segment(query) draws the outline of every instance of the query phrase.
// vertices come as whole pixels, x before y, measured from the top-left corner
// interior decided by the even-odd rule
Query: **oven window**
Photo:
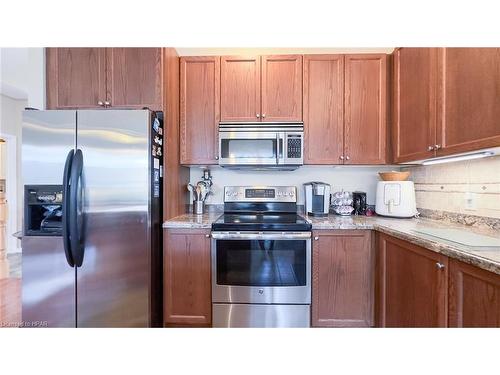
[[[276,139],[221,139],[221,158],[265,158],[276,159]]]
[[[218,285],[248,286],[306,286],[306,240],[217,240],[216,276]]]

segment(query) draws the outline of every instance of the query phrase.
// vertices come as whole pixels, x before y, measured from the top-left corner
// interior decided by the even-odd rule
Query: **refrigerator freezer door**
[[[71,268],[66,261],[61,237],[46,237],[24,236],[22,240],[23,255],[22,260],[22,321],[24,327],[76,327],[75,314],[75,268]]]
[[[150,178],[149,165],[150,155],[149,132],[151,112],[145,110],[88,110],[77,112],[78,120],[77,147],[83,152],[83,234],[84,250],[82,266],[77,269],[77,327],[145,327],[149,325],[150,238],[149,227]]]
[[[22,261],[22,318],[24,326],[75,327],[76,322],[75,279],[75,269],[68,265],[65,254],[61,236],[23,236],[22,241],[23,256]],[[76,130],[76,111],[23,111],[22,148],[22,163],[23,185],[62,185],[64,166],[68,152],[75,148]]]

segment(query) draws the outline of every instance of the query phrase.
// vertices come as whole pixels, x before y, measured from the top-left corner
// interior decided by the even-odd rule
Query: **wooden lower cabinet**
[[[495,274],[456,260],[450,260],[449,281],[449,327],[500,327],[500,275]]]
[[[378,315],[377,320],[380,327],[447,327],[447,292],[448,270],[448,257],[412,244],[408,242],[383,234],[378,234]]]
[[[207,327],[211,326],[211,290],[210,231],[199,229],[167,229],[164,233],[164,326],[180,326]]]
[[[373,325],[374,285],[374,260],[372,242],[372,233],[368,230],[319,230],[313,232],[312,277],[312,327],[369,327]]]

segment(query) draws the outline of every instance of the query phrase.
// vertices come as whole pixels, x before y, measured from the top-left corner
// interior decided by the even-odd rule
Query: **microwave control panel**
[[[302,156],[302,137],[299,135],[288,135],[287,140],[287,157],[289,158],[300,159]]]

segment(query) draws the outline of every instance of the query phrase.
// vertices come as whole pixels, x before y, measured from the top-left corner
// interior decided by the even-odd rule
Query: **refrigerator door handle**
[[[70,150],[67,156],[64,169],[63,180],[63,193],[62,216],[62,232],[64,249],[66,260],[70,267],[74,267],[74,262],[71,249],[70,236],[70,231],[69,214],[71,210],[70,205],[70,198],[69,193],[71,172],[74,155],[74,150]]]
[[[70,236],[71,250],[75,266],[79,267],[83,264],[84,248],[82,235],[83,233],[83,212],[82,208],[83,200],[83,152],[78,148],[75,152],[71,169],[69,193],[70,192],[69,228]]]

